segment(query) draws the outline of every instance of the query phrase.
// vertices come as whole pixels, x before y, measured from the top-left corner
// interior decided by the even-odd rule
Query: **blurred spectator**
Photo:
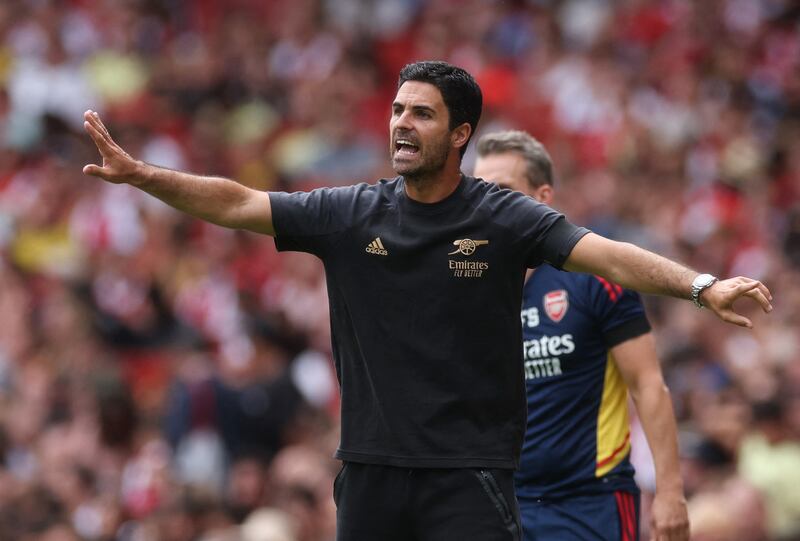
[[[771,400],[754,404],[753,411],[754,415],[753,430],[742,442],[739,454],[738,468],[741,475],[763,493],[766,510],[766,526],[771,537],[777,539],[790,539],[800,537],[800,493],[797,488],[800,484],[800,441],[793,437],[786,419],[786,408],[781,396]]]
[[[768,536],[767,531],[763,500],[761,496],[753,487],[743,480],[733,477],[723,481],[716,487],[696,494],[689,502],[689,514],[692,527],[692,540],[699,541],[762,541],[773,538]]]

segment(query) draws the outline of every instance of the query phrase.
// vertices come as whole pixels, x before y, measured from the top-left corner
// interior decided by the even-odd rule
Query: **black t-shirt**
[[[341,389],[341,441],[336,457],[343,460],[408,467],[485,467],[516,468],[526,420],[520,315],[521,295],[525,269],[546,262],[560,268],[575,244],[588,230],[571,225],[562,215],[524,195],[464,176],[455,192],[439,203],[423,204],[406,197],[402,176],[372,185],[362,184],[339,188],[324,188],[305,193],[270,193],[277,249],[308,252],[320,257],[325,265],[330,308],[334,360]]]

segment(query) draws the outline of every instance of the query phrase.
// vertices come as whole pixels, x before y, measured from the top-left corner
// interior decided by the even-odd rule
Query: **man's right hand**
[[[135,183],[143,178],[146,165],[142,162],[136,160],[123,150],[112,138],[97,113],[88,109],[84,114],[84,127],[94,142],[102,158],[102,166],[91,164],[84,166],[83,173],[89,175],[98,177],[113,183]]]
[[[207,177],[159,167],[136,160],[115,143],[96,112],[89,110],[84,113],[84,127],[97,147],[102,159],[102,166],[91,164],[84,166],[83,173],[117,184],[125,183],[130,184],[158,198],[176,209],[218,225],[272,235],[276,234],[272,222],[271,204],[268,193],[251,189],[232,180],[220,177]]]

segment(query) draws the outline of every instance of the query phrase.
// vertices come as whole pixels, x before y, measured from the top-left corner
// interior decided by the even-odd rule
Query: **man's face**
[[[392,106],[392,114],[390,122],[390,154],[395,172],[406,177],[418,177],[438,172],[443,168],[451,150],[451,142],[449,124],[449,114],[439,90],[432,84],[415,81],[407,81],[399,88]]]
[[[494,153],[478,157],[475,164],[473,176],[498,184],[500,187],[518,191],[546,204],[550,203],[552,199],[552,188],[548,185],[544,184],[536,188],[531,185],[526,175],[526,163],[524,159],[519,153],[512,151]]]

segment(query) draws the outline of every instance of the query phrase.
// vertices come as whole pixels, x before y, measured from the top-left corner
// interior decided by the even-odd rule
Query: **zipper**
[[[334,502],[338,503],[340,488],[342,479],[344,475],[347,466],[347,462],[343,461],[342,466],[340,470],[334,479],[333,486],[333,496]]]
[[[506,524],[513,522],[513,515],[506,499],[503,493],[500,489],[493,475],[489,471],[481,469],[477,471],[477,476],[485,492],[490,498]]]

